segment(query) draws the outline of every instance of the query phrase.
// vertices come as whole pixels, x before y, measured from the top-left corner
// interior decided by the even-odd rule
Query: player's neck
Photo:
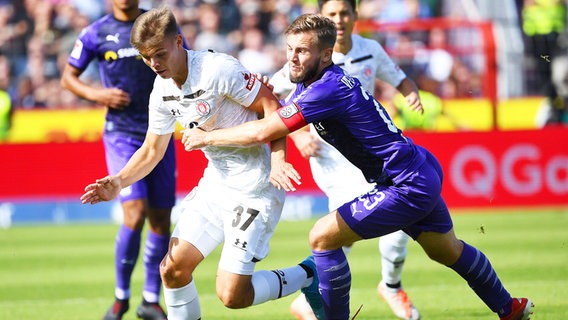
[[[188,54],[187,50],[183,49],[184,53],[182,56],[184,57],[184,62],[180,63],[181,64],[180,69],[179,67],[180,73],[178,74],[173,76],[172,78],[174,82],[177,86],[179,88],[181,88],[184,83],[186,82],[189,72],[188,67],[189,69],[188,62]]]
[[[348,37],[346,38],[336,42],[333,49],[334,52],[338,52],[343,54],[347,54],[352,48],[353,45],[351,37]]]
[[[138,7],[134,7],[125,9],[121,9],[114,7],[113,8],[113,14],[114,18],[120,21],[134,21],[141,13],[139,8]]]

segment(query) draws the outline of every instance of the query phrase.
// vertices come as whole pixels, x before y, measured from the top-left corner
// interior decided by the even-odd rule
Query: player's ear
[[[176,37],[176,45],[179,47],[183,47],[183,38],[181,34],[177,34]]]
[[[333,50],[333,48],[326,48],[323,50],[322,61],[324,64],[330,62],[332,58]]]

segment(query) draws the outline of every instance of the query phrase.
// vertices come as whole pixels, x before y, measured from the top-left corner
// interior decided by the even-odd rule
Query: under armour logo
[[[241,240],[237,238],[235,241],[234,246],[241,247],[242,249],[246,249],[247,245],[247,242],[245,241],[241,243],[240,241]]]

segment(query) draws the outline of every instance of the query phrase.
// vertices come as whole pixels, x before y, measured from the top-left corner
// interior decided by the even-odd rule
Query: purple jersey
[[[367,181],[381,183],[398,183],[412,174],[414,169],[418,168],[425,160],[425,154],[412,143],[410,139],[403,136],[402,132],[395,126],[385,110],[376,99],[361,86],[359,80],[350,76],[337,66],[333,65],[324,70],[321,78],[307,87],[302,84],[298,84],[294,93],[286,100],[294,103],[299,109],[304,118],[306,123],[312,123],[320,136],[338,150],[351,162],[362,171]]]
[[[105,88],[117,87],[125,91],[130,95],[131,103],[123,110],[108,108],[106,118],[105,132],[119,132],[133,134],[143,139],[146,133],[148,125],[148,101],[156,74],[144,64],[138,52],[130,43],[130,37],[133,21],[119,21],[111,13],[99,19],[82,30],[68,59],[68,64],[83,71],[93,59],[97,59],[102,83]]]

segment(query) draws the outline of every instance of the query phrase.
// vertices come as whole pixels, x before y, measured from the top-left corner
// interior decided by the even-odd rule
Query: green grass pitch
[[[118,225],[103,225],[20,226],[0,231],[0,319],[100,319],[113,299],[114,289],[114,240]],[[533,320],[547,320],[568,319],[568,209],[485,211],[480,215],[466,210],[454,215],[455,229],[458,237],[479,248],[488,256],[505,286],[513,296],[529,296],[536,305]],[[417,243],[411,241],[403,275],[403,285],[422,314],[423,319],[458,319],[462,320],[497,319],[469,288],[465,282],[451,270],[428,259]],[[373,319],[395,319],[386,305],[377,296],[375,291],[380,271],[380,260],[376,239],[357,243],[349,256],[353,280],[351,295],[352,312],[364,305],[356,320]],[[287,308],[295,295],[242,310],[231,310],[224,307],[215,295],[214,286],[216,268],[219,254],[218,249],[197,268],[195,276],[202,306],[203,319],[293,319]],[[296,222],[282,221],[276,231],[268,258],[257,265],[257,269],[270,269],[296,264],[309,254],[307,235],[314,220]],[[131,308],[124,319],[136,319],[135,310],[141,298],[143,265],[139,262],[133,276]]]

